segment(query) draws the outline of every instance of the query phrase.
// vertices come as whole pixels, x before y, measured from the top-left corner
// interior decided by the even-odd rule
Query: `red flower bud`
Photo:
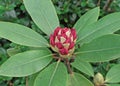
[[[65,58],[70,57],[73,53],[75,48],[76,38],[77,40],[76,30],[72,28],[73,29],[68,28],[64,28],[58,27],[54,30],[54,33],[50,35],[50,44],[52,49],[56,52],[58,52],[60,56]]]

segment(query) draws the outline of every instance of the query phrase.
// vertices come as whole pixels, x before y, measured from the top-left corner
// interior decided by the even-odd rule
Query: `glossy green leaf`
[[[112,60],[120,57],[120,35],[116,35],[112,34],[110,35],[106,35],[98,38],[94,40],[87,44],[85,44],[79,49],[78,50],[76,53],[76,60],[80,60],[79,59],[84,61],[95,62],[99,62]]]
[[[59,62],[56,62],[52,64],[45,69],[41,72],[40,72],[35,81],[35,82],[34,86],[66,86],[67,82],[67,76],[68,78],[67,74],[67,70],[64,64],[58,61]]]
[[[106,16],[102,18],[98,21],[97,22],[87,26],[80,32],[79,33],[79,37],[77,41],[77,43],[80,43],[81,45],[85,43],[87,43],[93,40],[94,39],[104,35],[110,34],[120,29],[120,17],[119,19],[120,15],[120,12],[115,12],[117,13],[113,13]]]
[[[34,0],[36,1],[32,0],[23,0],[25,6],[28,12],[37,26],[45,33],[48,35],[50,35],[57,26],[59,26],[59,21],[54,7],[51,1],[52,0]]]
[[[89,80],[82,75],[77,73],[74,73],[69,75],[68,85],[66,86],[94,86]]]
[[[44,47],[48,46],[48,42],[40,35],[29,28],[18,24],[6,22],[0,22],[0,37],[7,39],[15,43],[22,45],[34,47]]]
[[[52,56],[51,52],[46,49],[43,50],[33,50],[17,54],[9,58],[6,62],[1,65],[0,70],[0,75],[4,76],[17,77],[27,76],[37,72],[41,70],[46,66],[49,64],[52,59],[51,55]]]
[[[92,66],[91,67],[90,63],[83,61],[79,59],[75,60],[72,64],[72,66],[79,70],[80,71],[90,76],[94,76],[94,72]]]
[[[80,30],[83,30],[86,26],[91,24],[97,21],[99,15],[99,11],[100,11],[99,7],[97,7],[89,11],[82,16],[80,18],[76,23],[74,26],[74,27],[77,31],[78,36],[81,34],[78,34],[82,31]]]
[[[106,82],[111,83],[116,83],[120,82],[120,64],[116,64],[118,65],[113,66],[108,72],[106,76]]]

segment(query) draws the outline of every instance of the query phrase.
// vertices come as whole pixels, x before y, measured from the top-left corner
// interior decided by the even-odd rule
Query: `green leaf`
[[[41,70],[46,66],[49,64],[52,59],[51,55],[52,56],[51,52],[46,49],[42,50],[33,50],[17,54],[9,58],[6,62],[1,65],[0,70],[0,75],[5,76],[14,77],[18,77],[27,76],[37,72]]]
[[[120,82],[120,64],[116,64],[118,65],[113,66],[108,72],[106,76],[106,82],[111,83],[116,83]]]
[[[117,13],[113,13],[106,16],[102,18],[98,21],[97,22],[87,26],[80,32],[79,33],[79,37],[77,41],[78,44],[78,41],[81,45],[85,43],[87,43],[93,40],[94,39],[104,35],[110,34],[120,29],[120,17],[119,19],[120,15],[120,12],[115,12]]]
[[[35,82],[34,86],[66,86],[67,82],[67,76],[68,78],[67,73],[67,71],[65,66],[62,62],[61,64],[58,60],[58,62],[56,62],[52,64],[45,69],[41,72],[40,73],[37,77],[35,81]]]
[[[80,30],[83,30],[86,26],[91,24],[97,21],[99,15],[99,11],[100,11],[99,7],[97,7],[89,11],[82,16],[80,18],[76,23],[74,26],[75,30],[76,29],[78,36],[81,34],[78,34],[82,31]]]
[[[39,72],[36,73],[28,77],[28,86],[34,86],[34,82],[36,78],[39,73]]]
[[[79,70],[80,71],[88,75],[93,77],[94,76],[94,72],[92,66],[91,67],[90,63],[83,61],[79,59],[75,60],[72,64],[72,66]]]
[[[108,84],[105,86],[120,86],[120,84]]]
[[[82,75],[77,73],[74,73],[69,75],[68,85],[66,86],[94,86],[89,80]]]
[[[50,35],[54,30],[58,25],[59,27],[59,21],[54,7],[51,1],[52,0],[34,0],[36,1],[32,0],[23,0],[25,6],[28,12],[37,26],[45,33],[48,35]]]
[[[116,35],[112,34],[110,35],[106,35],[98,38],[94,40],[87,44],[83,44],[85,45],[81,46],[80,50],[79,48],[78,51],[75,53],[77,57],[76,56],[76,60],[80,60],[79,59],[84,61],[93,62],[100,62],[112,60],[120,57],[120,35]]]
[[[44,47],[48,46],[48,42],[40,35],[29,28],[18,24],[6,22],[0,22],[0,37],[7,39],[15,43],[22,45],[34,47]]]
[[[10,49],[7,49],[7,54],[10,56],[12,56],[16,54],[22,52],[18,49],[12,48],[8,48]]]

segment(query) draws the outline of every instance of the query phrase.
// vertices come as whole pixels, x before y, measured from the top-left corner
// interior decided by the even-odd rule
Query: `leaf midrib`
[[[119,75],[115,74],[110,77],[107,77],[106,81],[108,82],[114,78],[115,77]],[[116,72],[120,72],[120,70],[118,71]]]
[[[29,64],[33,62],[37,61],[44,58],[48,58],[46,57],[53,55],[52,54],[44,56],[41,58],[37,58],[33,60],[27,62],[23,64],[14,66],[13,68],[13,66],[9,69],[11,70],[7,69],[2,71],[5,71],[10,70],[8,71],[12,70],[14,68],[18,68],[19,66],[23,66],[27,64]]]
[[[86,20],[87,22],[85,23],[84,24],[84,26],[80,27],[82,28],[78,30],[77,33],[78,35],[80,31],[81,30],[86,27],[85,24],[86,26],[86,23],[87,23],[88,25],[87,26],[89,25],[91,24],[89,24],[88,23],[89,19],[90,20],[93,15],[91,14],[89,18]],[[94,13],[93,11],[92,13]],[[93,21],[93,23],[94,23],[94,22]],[[79,24],[79,26],[80,26],[80,25]]]
[[[52,26],[49,23],[46,17],[45,17],[45,15],[42,14],[45,13],[44,10],[40,10],[42,16],[43,15],[43,17],[48,25],[50,27],[51,31],[54,31],[52,30]],[[50,30],[48,29],[48,30]],[[43,13],[42,12],[43,12]],[[49,32],[49,31],[48,31]],[[50,35],[50,34],[49,34]]]
[[[48,85],[51,86],[52,82],[52,81],[57,70],[59,65],[60,61],[58,61],[52,74]]]
[[[87,37],[100,30],[102,30],[102,28],[103,28],[110,25],[119,21],[120,21],[120,20],[117,20],[113,22],[105,25],[105,26],[98,28],[100,29],[94,30],[90,33],[86,35],[81,38],[79,38],[81,39],[77,41],[80,41]],[[94,24],[95,24],[95,23],[94,22]],[[96,26],[96,28],[97,28],[97,27]]]
[[[28,35],[25,35],[21,33],[18,33],[12,30],[8,29],[10,31],[16,34],[18,34],[29,39],[37,41],[42,43],[46,45],[48,44],[44,43],[46,42],[40,41],[40,39],[37,39],[32,37]]]
[[[109,50],[120,49],[120,47],[112,47],[114,48],[109,48],[96,50],[84,51],[80,52],[82,51],[74,53],[77,54],[75,55],[82,53],[89,53],[94,52],[105,51]]]
[[[93,76],[93,75],[89,70],[89,69],[82,64],[83,67],[85,67],[83,68],[87,70],[89,74]],[[88,64],[89,64],[89,63],[88,62]]]

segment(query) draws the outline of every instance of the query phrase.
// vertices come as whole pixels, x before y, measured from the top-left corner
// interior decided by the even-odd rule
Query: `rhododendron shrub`
[[[102,18],[98,19],[99,15],[99,7],[90,10],[80,17],[73,27],[61,27],[60,23],[55,10],[54,5],[53,5],[51,0],[23,0],[26,9],[34,22],[45,35],[41,35],[41,34],[36,32],[28,27],[18,24],[8,22],[0,21],[0,37],[8,40],[16,44],[29,48],[27,51],[11,54],[12,50],[15,51],[15,49],[13,48],[8,49],[8,53],[11,57],[0,66],[0,76],[15,77],[23,77],[27,76],[28,83],[28,86],[106,86],[113,86],[113,82],[116,86],[120,84],[120,74],[119,70],[120,68],[120,64],[118,64],[112,67],[104,77],[103,76],[100,72],[96,74],[94,74],[94,71],[90,63],[102,62],[106,62],[111,60],[118,59],[120,56],[120,35],[114,34],[112,34],[120,29],[120,12],[112,13]]]

